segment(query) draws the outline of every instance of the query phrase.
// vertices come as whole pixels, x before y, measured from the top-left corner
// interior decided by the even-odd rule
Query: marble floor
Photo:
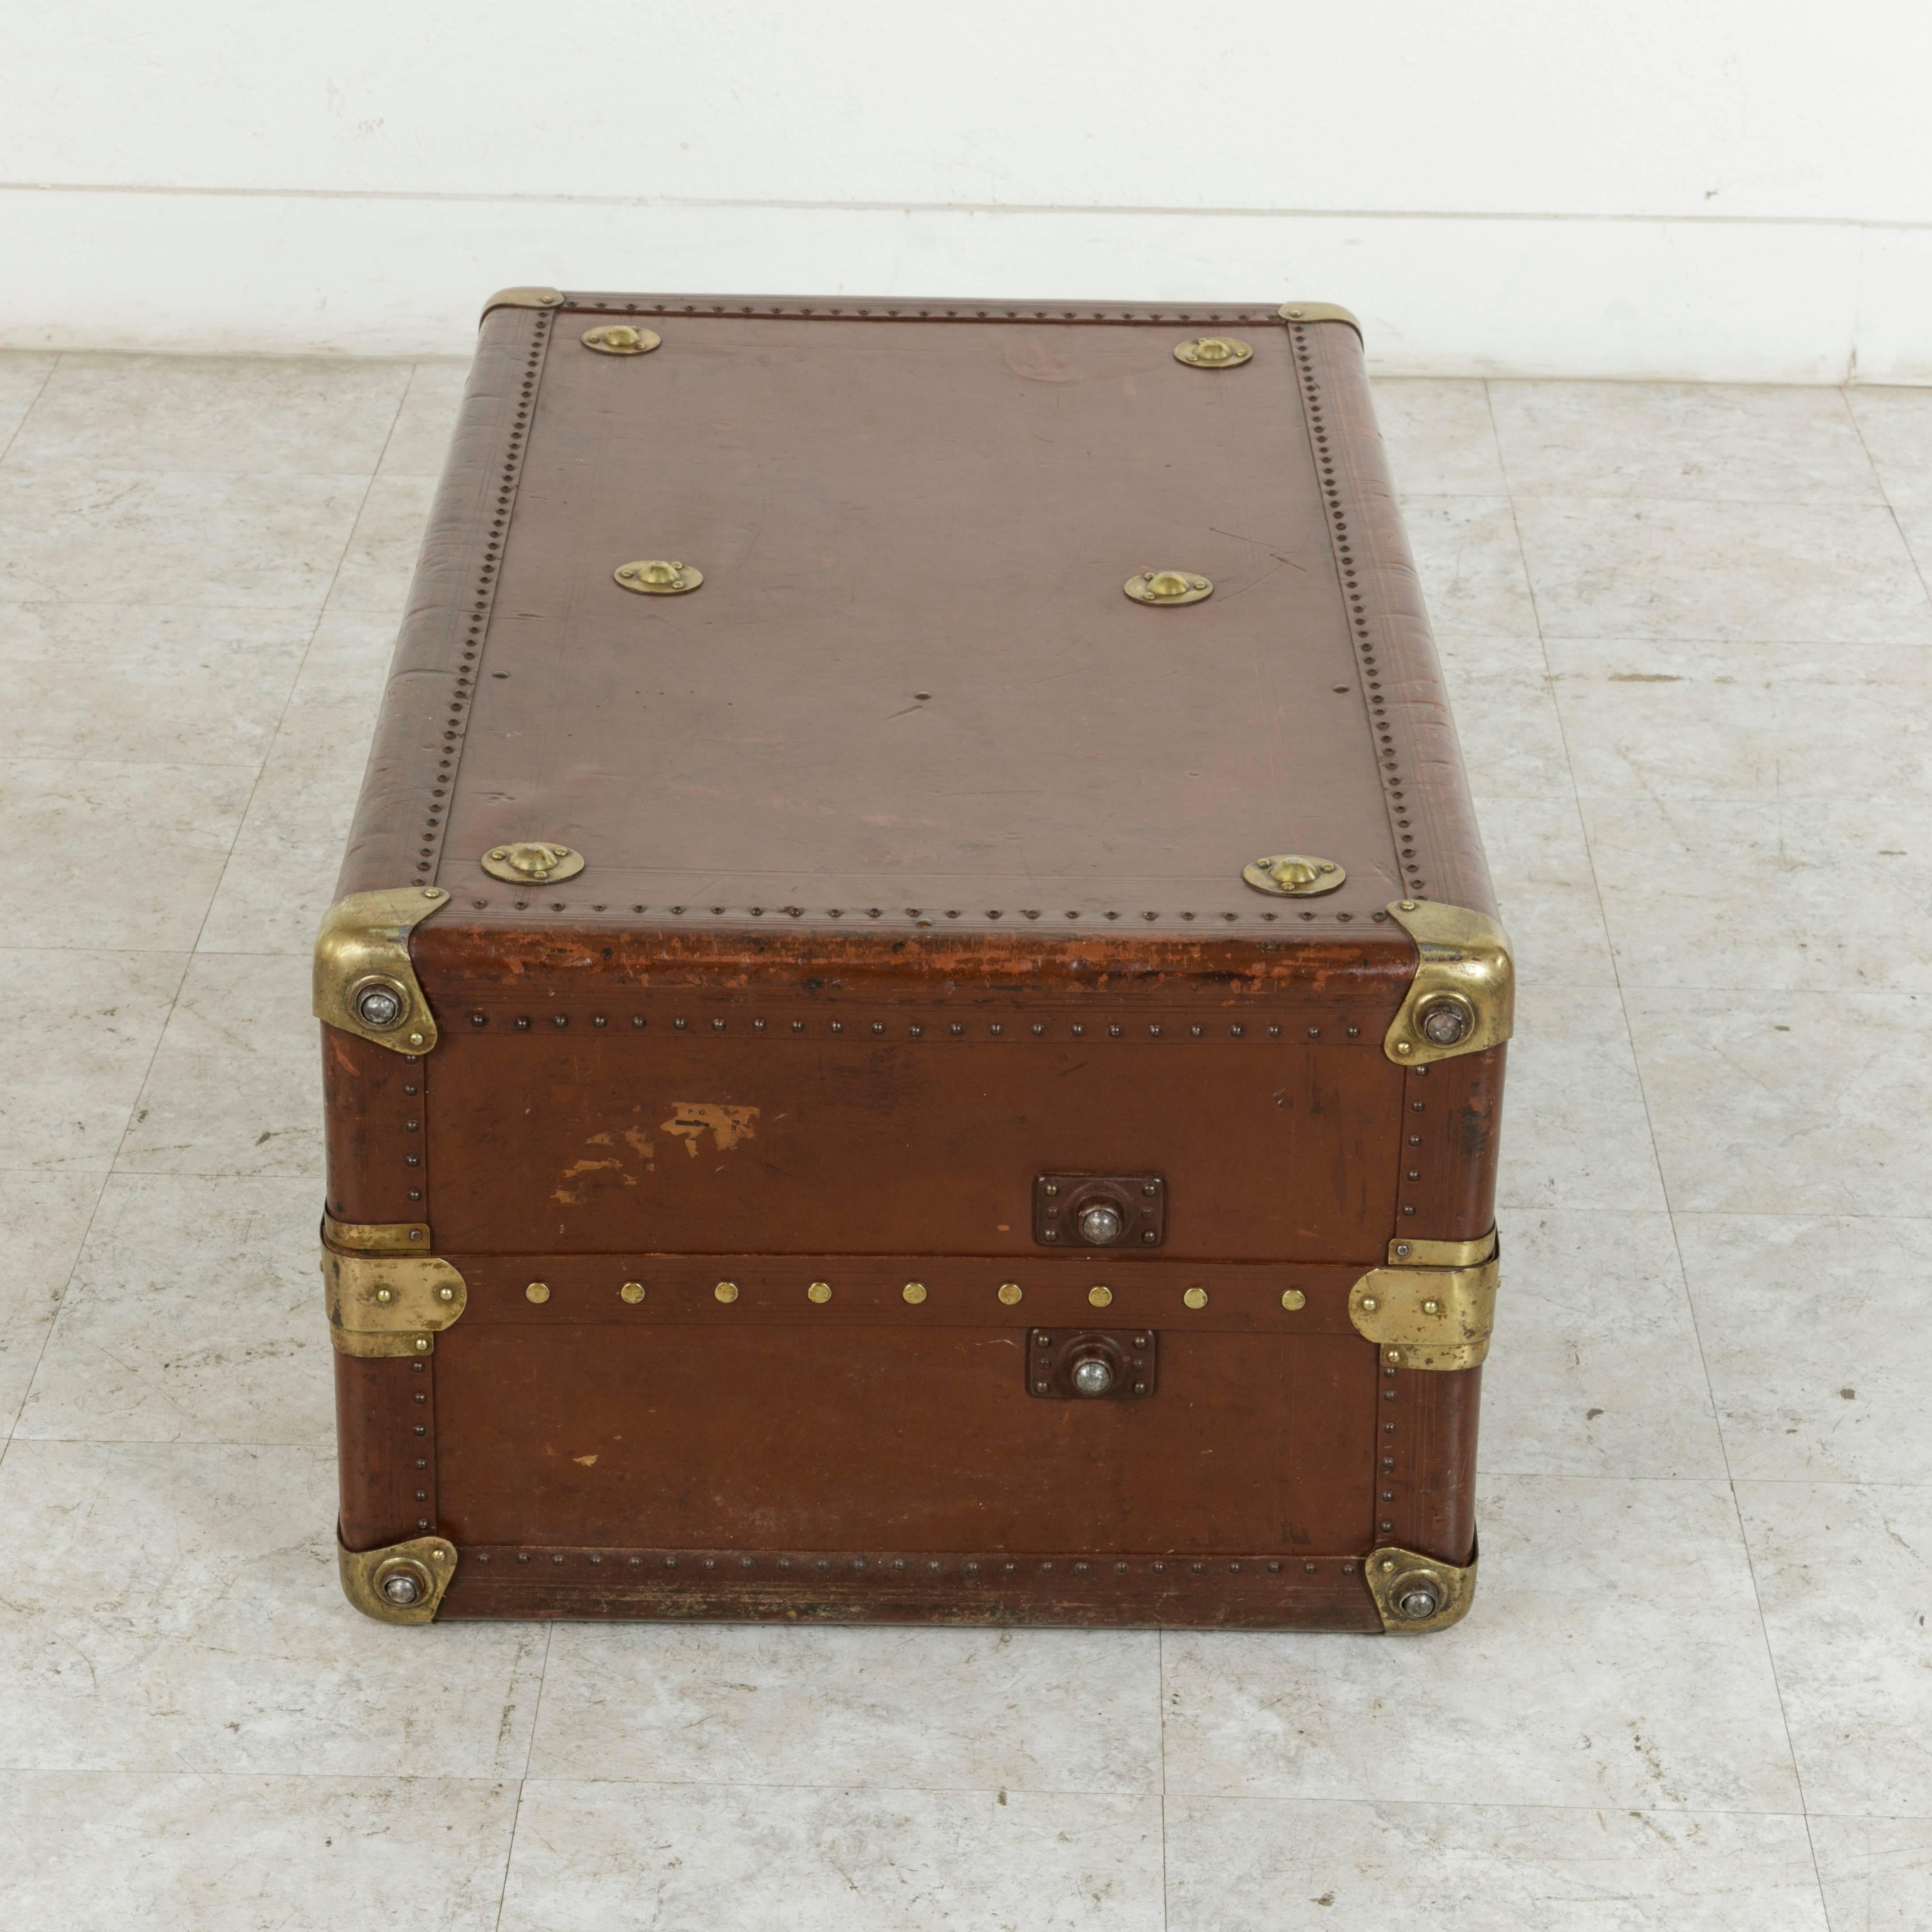
[[[57,1932],[154,1925],[199,1932],[736,1932],[1106,1927],[1112,1932],[1925,1932],[1932,1927],[1932,1350],[1914,1255],[1932,1234],[1932,896],[1912,872],[1932,852],[1932,392],[1411,382],[1378,391],[1522,975],[1499,1213],[1508,1265],[1482,1438],[1483,1592],[1468,1622],[1430,1640],[1049,1631],[374,1625],[346,1609],[334,1574],[330,1370],[312,1254],[322,1156],[308,968],[462,371],[458,365],[0,356],[0,804],[16,886],[0,953],[0,1922]]]

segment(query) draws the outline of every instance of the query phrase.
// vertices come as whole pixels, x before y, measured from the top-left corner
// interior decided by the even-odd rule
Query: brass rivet
[[[386,1287],[381,1287],[376,1289],[374,1299],[380,1304],[386,1305],[394,1300],[393,1291]]]
[[[1385,1557],[1382,1561],[1380,1568],[1385,1572],[1392,1570],[1396,1567],[1395,1558]]]
[[[1400,1364],[1401,1359],[1400,1349],[1393,1348],[1388,1350],[1385,1355],[1385,1360],[1390,1363]]]
[[[424,1042],[424,1036],[419,1033],[412,1032],[407,1037],[407,1043],[412,1046],[421,1047]]]
[[[823,1304],[832,1299],[832,1290],[830,1284],[822,1281],[814,1281],[809,1285],[807,1290],[808,1299],[814,1304]]]
[[[1416,902],[1412,901],[1400,902],[1400,909],[1404,911],[1412,911],[1417,909]]]
[[[721,1281],[714,1286],[713,1292],[715,1298],[722,1304],[730,1304],[737,1300],[740,1291],[736,1284],[729,1281]]]
[[[1022,1298],[1022,1289],[1018,1283],[1006,1282],[1000,1285],[998,1291],[998,1298],[1004,1304],[1009,1306],[1017,1304]]]
[[[1126,580],[1122,588],[1130,598],[1144,604],[1165,605],[1185,604],[1202,601],[1210,594],[1214,586],[1208,578],[1179,569],[1145,570]]]
[[[1304,1292],[1298,1289],[1290,1288],[1283,1292],[1281,1299],[1282,1308],[1292,1311],[1300,1310],[1305,1306],[1306,1298]]]
[[[550,1299],[551,1291],[548,1285],[542,1282],[532,1282],[528,1285],[524,1291],[526,1299],[533,1304],[542,1304]]]
[[[1208,1298],[1206,1289],[1195,1286],[1186,1290],[1182,1298],[1186,1306],[1192,1310],[1198,1310],[1205,1306]]]
[[[446,1286],[437,1291],[438,1300],[446,1303],[453,1301],[454,1296],[454,1290]]]
[[[1111,1305],[1113,1298],[1111,1289],[1105,1286],[1096,1286],[1090,1288],[1088,1297],[1090,1304],[1096,1307],[1103,1307]]]
[[[419,1336],[416,1339],[414,1345],[416,1350],[419,1352],[425,1352],[429,1350],[430,1345],[429,1337]]]
[[[1372,1297],[1364,1297],[1361,1304],[1364,1312],[1373,1312],[1378,1306],[1377,1300]]]
[[[1433,1315],[1439,1313],[1441,1310],[1441,1304],[1437,1300],[1430,1299],[1424,1301],[1421,1304],[1424,1312]]]
[[[635,1305],[645,1299],[646,1292],[644,1284],[633,1280],[622,1284],[619,1291],[620,1298],[627,1304]]]
[[[615,580],[622,588],[642,594],[677,595],[695,590],[704,581],[703,572],[680,560],[649,560],[630,562],[620,566],[613,572]]]
[[[927,1291],[923,1284],[916,1282],[906,1283],[902,1292],[903,1299],[909,1304],[917,1304],[923,1303],[927,1297]]]
[[[1395,1051],[1398,1055],[1407,1055],[1412,1051],[1411,1044],[1405,1041],[1398,1041],[1395,1046]]]

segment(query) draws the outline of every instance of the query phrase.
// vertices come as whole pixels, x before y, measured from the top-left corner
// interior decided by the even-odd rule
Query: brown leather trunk
[[[1371,412],[1358,328],[1336,309],[663,298],[512,290],[491,304],[425,544],[316,977],[329,1118],[325,1260],[337,1357],[344,1586],[382,1616],[620,1616],[1431,1629],[1462,1615],[1474,1584],[1476,1408],[1495,1286],[1492,1197],[1510,974],[1437,663]]]

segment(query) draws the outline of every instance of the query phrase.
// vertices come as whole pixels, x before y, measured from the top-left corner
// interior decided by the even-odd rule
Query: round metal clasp
[[[704,581],[702,572],[681,561],[640,560],[622,564],[614,572],[614,579],[623,589],[641,594],[676,595],[694,590]]]
[[[1243,868],[1243,880],[1253,889],[1274,896],[1306,897],[1319,896],[1336,890],[1346,880],[1346,870],[1336,862],[1304,854],[1285,854],[1260,859]]]
[[[572,877],[583,871],[586,862],[581,854],[565,845],[524,841],[490,849],[480,860],[483,869],[491,876],[517,884],[549,884]]]
[[[1122,586],[1128,596],[1143,604],[1160,605],[1187,604],[1202,601],[1210,595],[1214,586],[1208,578],[1184,571],[1167,569],[1145,571],[1129,578]]]
[[[1190,366],[1210,369],[1236,367],[1250,360],[1253,352],[1250,344],[1236,338],[1208,335],[1179,344],[1172,352],[1175,359]]]
[[[626,324],[605,324],[585,331],[580,339],[584,346],[600,353],[616,356],[638,356],[648,353],[660,346],[662,338],[652,330]]]
[[[408,990],[396,980],[385,976],[367,976],[352,984],[347,992],[346,1004],[358,1020],[374,1031],[384,1031],[399,1024],[409,1012],[410,1002]]]

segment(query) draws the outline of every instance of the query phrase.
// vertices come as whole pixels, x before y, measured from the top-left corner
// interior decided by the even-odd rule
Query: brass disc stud
[[[703,573],[695,567],[679,560],[637,560],[621,565],[614,572],[614,578],[622,588],[640,594],[667,596],[682,594],[695,590],[704,581]]]
[[[813,1281],[807,1288],[808,1299],[814,1304],[822,1305],[830,1301],[833,1295],[831,1285],[822,1281]]]
[[[636,1281],[629,1281],[622,1284],[619,1291],[620,1298],[627,1304],[635,1305],[642,1302],[646,1298],[646,1289],[644,1284]]]
[[[540,842],[520,842],[494,848],[484,854],[479,862],[485,872],[495,878],[517,884],[546,884],[572,877],[584,871],[586,862],[581,854],[566,846]]]
[[[580,339],[584,346],[597,352],[615,356],[639,356],[648,353],[661,346],[662,338],[652,330],[625,324],[605,324],[585,331]]]
[[[1023,1298],[1023,1291],[1019,1283],[1007,1282],[1000,1285],[998,1291],[998,1298],[1001,1304],[1008,1306],[1017,1304]]]
[[[1182,570],[1146,570],[1126,580],[1123,587],[1127,596],[1145,604],[1179,605],[1201,602],[1210,595],[1214,586],[1208,578]]]
[[[1111,1289],[1105,1286],[1096,1286],[1089,1289],[1088,1297],[1090,1304],[1096,1307],[1103,1307],[1111,1305],[1113,1298]]]
[[[911,1282],[906,1284],[902,1290],[902,1298],[908,1304],[916,1305],[923,1303],[927,1298],[927,1290],[924,1285],[917,1282]]]
[[[1257,890],[1272,896],[1304,897],[1319,896],[1334,890],[1346,881],[1346,871],[1336,862],[1304,854],[1286,854],[1262,858],[1244,867],[1242,876],[1246,884]]]
[[[1250,360],[1253,352],[1250,344],[1236,338],[1208,335],[1179,344],[1172,352],[1176,360],[1192,367],[1214,369],[1236,367]]]
[[[1185,1291],[1182,1298],[1184,1305],[1191,1310],[1198,1310],[1206,1306],[1208,1300],[1207,1291],[1198,1286],[1190,1288]]]

